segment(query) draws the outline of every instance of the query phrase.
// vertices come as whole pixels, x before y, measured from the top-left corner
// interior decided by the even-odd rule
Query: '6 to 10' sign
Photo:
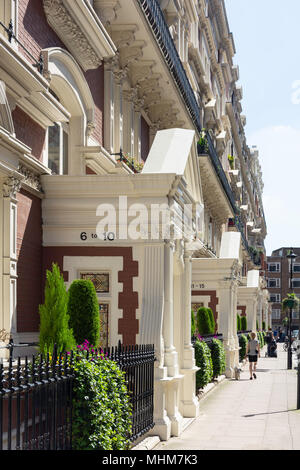
[[[111,241],[115,240],[115,233],[113,232],[105,232],[103,233],[101,238],[97,235],[99,234],[93,233],[81,232],[80,237],[81,241],[98,240]]]

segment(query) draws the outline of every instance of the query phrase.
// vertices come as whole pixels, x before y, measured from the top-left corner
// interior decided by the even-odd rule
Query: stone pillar
[[[219,289],[218,293],[219,297],[219,319],[218,317],[219,332],[223,334],[226,357],[226,372],[225,370],[226,377],[231,378],[234,376],[234,368],[239,365],[238,354],[238,345],[236,332],[237,332],[236,318],[237,304],[237,282],[233,280],[225,280],[219,282]]]
[[[1,314],[0,323],[0,330],[3,330],[12,336],[16,333],[17,329],[16,316],[17,280],[17,246],[16,242],[17,226],[17,204],[16,193],[20,190],[21,184],[21,180],[11,176],[3,180],[2,191],[0,202],[1,237],[2,242],[0,250],[1,267],[0,272],[1,286],[0,290],[1,294],[1,303],[0,310]]]
[[[158,435],[162,441],[167,440],[171,437],[171,422],[167,414],[167,385],[169,381],[167,368],[164,364],[163,316],[164,310],[164,245],[159,244],[151,246],[144,246],[144,278],[142,305],[142,314],[140,326],[140,340],[141,344],[154,344],[156,360],[154,374],[154,418],[155,426],[150,432],[151,435]]]
[[[184,299],[182,311],[182,323],[184,338],[184,347],[180,373],[184,375],[184,379],[182,383],[182,396],[181,400],[183,417],[196,417],[199,413],[199,402],[195,394],[196,386],[196,372],[200,368],[196,367],[194,349],[191,343],[191,294],[192,272],[192,253],[188,252],[185,252],[184,259],[184,271],[182,281],[183,279],[184,293]]]
[[[164,309],[163,332],[165,351],[164,349],[165,357],[165,366],[167,367],[169,376],[173,377],[178,375],[178,355],[174,346],[174,322],[173,299],[174,295],[173,291],[174,269],[173,260],[174,244],[166,241],[164,249],[164,281],[165,285],[164,292]]]
[[[164,312],[163,327],[164,349],[164,364],[167,368],[169,380],[167,387],[167,402],[166,409],[171,422],[171,434],[174,436],[179,436],[182,430],[182,416],[179,411],[179,389],[180,381],[183,377],[179,373],[178,353],[174,345],[174,291],[173,287],[174,283],[174,249],[175,247],[173,242],[166,242],[164,249]]]

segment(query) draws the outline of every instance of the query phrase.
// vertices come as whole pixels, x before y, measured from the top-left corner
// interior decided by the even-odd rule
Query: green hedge
[[[77,344],[82,344],[86,339],[97,348],[99,344],[100,329],[99,306],[96,291],[93,283],[89,280],[74,280],[71,285],[68,292],[69,296],[68,303],[68,313],[70,320],[69,322],[76,340]]]
[[[213,378],[215,378],[223,374],[224,374],[226,367],[225,350],[224,349],[223,342],[215,338],[212,340],[211,349],[211,355],[213,367]]]
[[[199,369],[196,374],[196,386],[197,390],[204,387],[209,383],[210,383],[213,377],[213,366],[211,354],[210,350],[207,344],[203,341],[196,340],[194,345],[195,351],[195,358],[196,364]]]
[[[237,331],[241,331],[241,318],[239,314],[237,314]]]
[[[131,407],[123,372],[121,372],[116,363],[103,357],[96,359],[87,359],[81,352],[81,359],[75,362],[75,373],[73,397],[72,436],[72,448],[75,450],[125,450],[129,448],[129,434],[131,431]]]
[[[215,326],[211,309],[209,309],[205,307],[200,307],[197,312],[197,329],[199,334],[202,335],[213,334],[215,329]]]
[[[247,318],[246,316],[242,316],[241,319],[241,331],[247,331]]]
[[[239,338],[239,345],[241,349],[239,351],[239,358],[240,362],[242,362],[246,355],[246,350],[248,342],[248,339],[246,335],[241,335]]]

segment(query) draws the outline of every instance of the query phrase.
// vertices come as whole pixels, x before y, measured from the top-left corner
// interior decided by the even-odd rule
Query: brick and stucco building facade
[[[239,77],[238,68],[233,62],[235,47],[228,23],[223,0],[188,0],[184,2],[148,0],[2,0],[0,11],[0,126],[0,330],[11,335],[16,342],[38,341],[39,331],[39,306],[43,301],[45,274],[54,261],[59,264],[68,288],[73,279],[92,278],[97,291],[102,328],[101,345],[152,343],[156,347],[155,396],[155,431],[164,439],[182,432],[184,419],[198,415],[199,404],[194,392],[196,367],[190,332],[191,305],[207,305],[213,309],[219,332],[223,334],[226,353],[226,374],[231,378],[239,358],[235,316],[238,311],[247,316],[249,328],[255,329],[269,314],[264,268],[266,225],[262,202],[263,185],[258,150],[247,146],[244,128],[246,120],[242,113],[242,89],[237,84]],[[152,207],[166,208],[172,237],[157,235],[151,224]],[[207,131],[207,148],[198,145],[204,127]],[[116,216],[102,227],[101,223],[108,214]]]

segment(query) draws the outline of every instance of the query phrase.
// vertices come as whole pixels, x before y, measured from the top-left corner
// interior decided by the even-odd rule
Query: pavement
[[[300,450],[300,410],[297,410],[297,369],[287,370],[287,354],[283,349],[283,345],[278,343],[278,358],[265,358],[266,346],[263,350],[257,365],[257,379],[249,380],[249,362],[245,365],[239,381],[227,379],[222,382],[200,402],[200,414],[184,432],[178,437],[174,437],[166,442],[160,442],[153,450],[160,450],[164,451],[173,450]],[[296,356],[293,356],[293,367],[297,366]]]

